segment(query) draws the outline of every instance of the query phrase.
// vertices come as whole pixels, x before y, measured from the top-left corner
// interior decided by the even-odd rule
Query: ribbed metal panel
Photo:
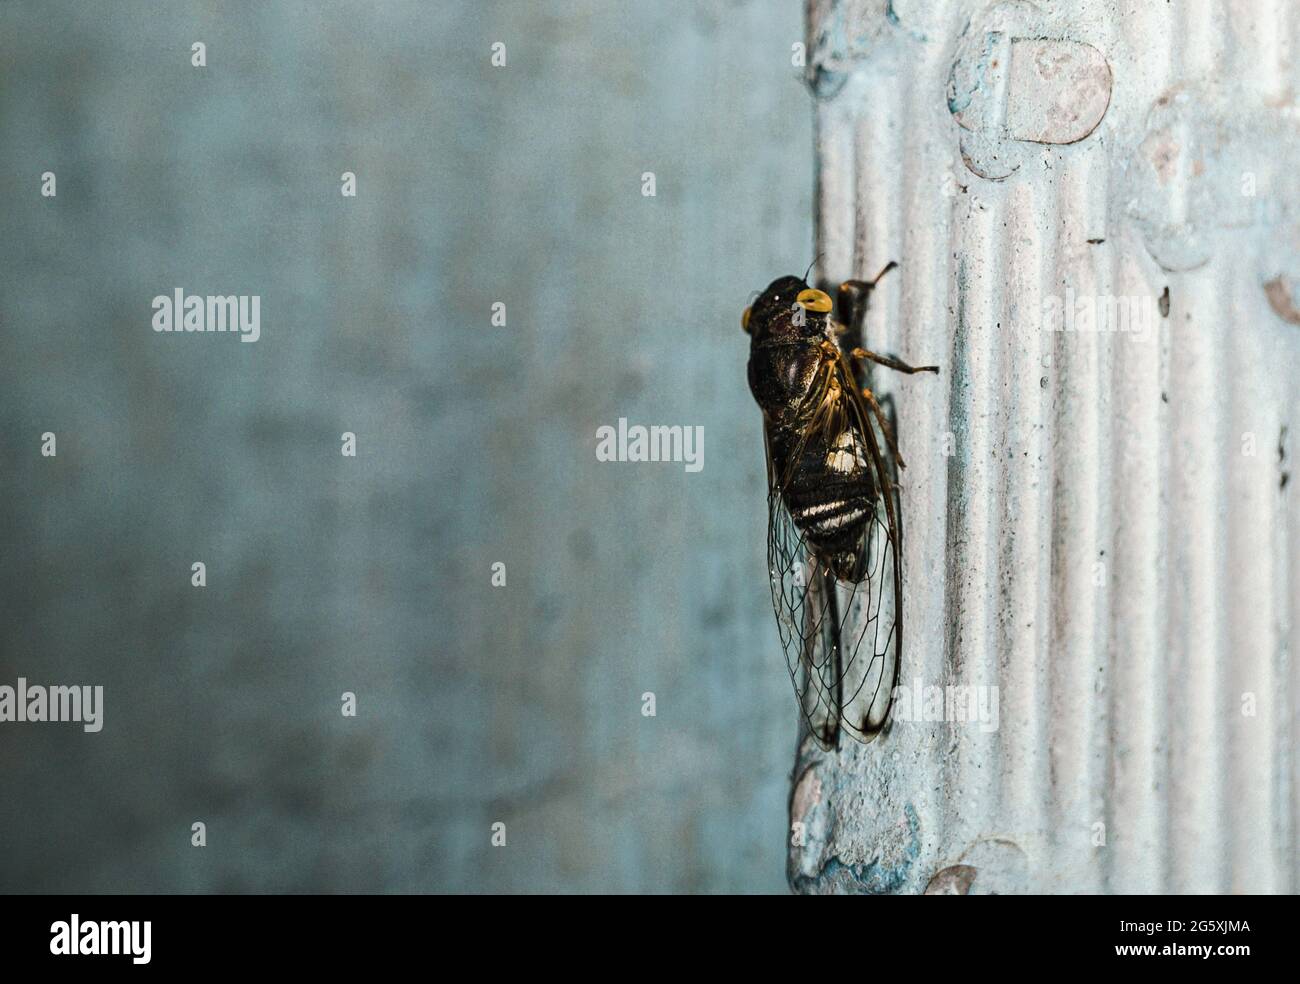
[[[915,363],[941,362],[940,379],[876,375],[877,387],[894,395],[904,457],[906,685],[997,687],[997,729],[966,722],[901,720],[878,743],[823,753],[809,741],[800,749],[792,806],[791,883],[801,891],[1293,892],[1298,888],[1296,734],[1300,707],[1300,507],[1293,473],[1300,423],[1300,120],[1296,108],[1300,6],[1289,2],[1136,3],[1102,0],[1061,4],[815,0],[809,4],[809,72],[816,93],[820,272],[826,282],[873,274],[890,259],[901,262],[872,300],[867,339]],[[1141,331],[1046,331],[1045,305],[1067,299],[1120,297],[1155,306],[1154,327]]]

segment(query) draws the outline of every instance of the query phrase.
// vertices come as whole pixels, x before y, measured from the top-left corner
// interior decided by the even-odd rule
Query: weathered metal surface
[[[909,360],[943,364],[940,381],[877,376],[896,402],[904,457],[907,708],[878,743],[823,753],[809,740],[798,752],[789,874],[803,892],[1288,892],[1300,887],[1296,843],[1300,606],[1300,508],[1290,476],[1300,422],[1300,116],[1295,105],[1300,7],[1282,0],[1172,4],[813,0],[808,4],[812,83],[817,99],[819,273],[831,284],[899,260],[902,269],[882,284],[867,324],[868,340]],[[961,715],[948,687],[965,687],[997,714]]]

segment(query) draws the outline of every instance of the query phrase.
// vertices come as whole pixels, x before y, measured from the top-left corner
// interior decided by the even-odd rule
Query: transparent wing
[[[825,746],[834,746],[840,729],[867,743],[885,728],[901,665],[901,589],[899,501],[892,461],[882,454],[878,425],[855,388],[847,364],[836,370],[845,374],[836,405],[806,432],[793,460],[798,461],[812,441],[829,451],[847,427],[859,434],[877,494],[875,509],[858,542],[853,577],[836,577],[826,560],[819,558],[790,514],[782,492],[790,477],[775,475],[769,447],[768,558],[774,613],[796,695],[810,731]]]

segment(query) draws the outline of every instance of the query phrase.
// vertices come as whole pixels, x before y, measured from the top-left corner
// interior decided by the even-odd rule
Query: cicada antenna
[[[819,253],[809,265],[806,271],[803,279],[806,284],[809,273],[810,274],[812,267],[816,265],[820,259],[824,256],[824,253]]]

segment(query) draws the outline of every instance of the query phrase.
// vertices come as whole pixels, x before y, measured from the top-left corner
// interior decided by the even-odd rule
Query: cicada
[[[868,300],[877,281],[896,264],[891,263],[872,281],[848,280],[839,287],[835,306],[828,294],[794,275],[774,280],[744,313],[741,323],[751,339],[748,373],[749,387],[763,413],[768,483],[768,561],[773,606],[797,698],[812,735],[825,747],[836,746],[841,730],[866,743],[885,729],[901,666],[903,626],[901,551],[901,502],[897,477],[903,465],[889,417],[866,382],[868,362],[906,373],[939,372],[938,366],[913,366],[857,345]]]

